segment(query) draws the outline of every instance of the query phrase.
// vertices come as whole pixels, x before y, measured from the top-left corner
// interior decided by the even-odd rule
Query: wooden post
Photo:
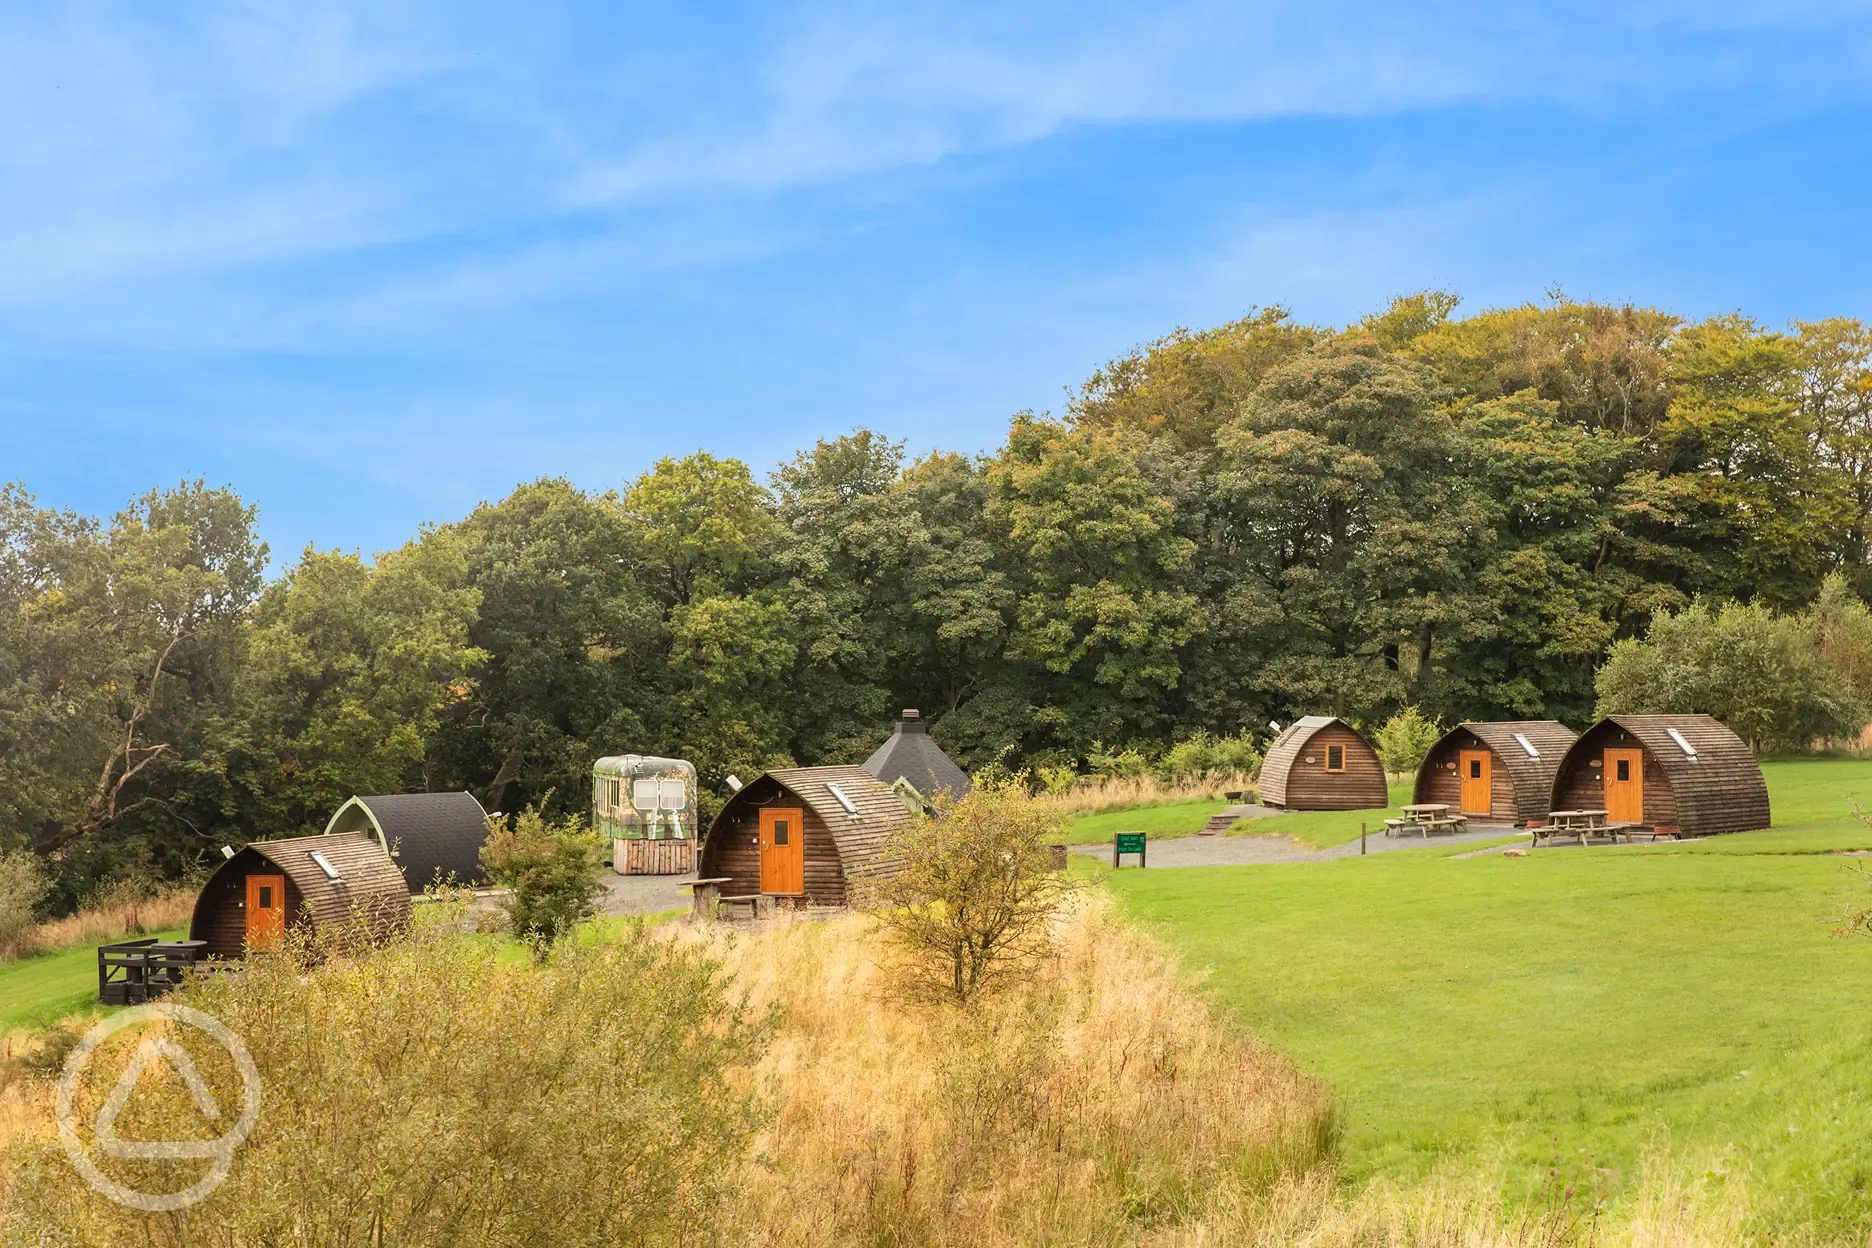
[[[1361,821],[1361,834],[1360,838],[1361,850],[1361,857],[1367,853],[1366,843],[1367,833],[1367,825],[1366,821]]]

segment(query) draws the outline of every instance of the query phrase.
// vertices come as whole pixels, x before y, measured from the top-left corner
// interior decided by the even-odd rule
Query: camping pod
[[[722,879],[723,896],[774,896],[814,905],[847,905],[853,882],[889,871],[882,852],[888,837],[917,818],[896,791],[858,766],[828,766],[769,771],[744,787],[722,807],[705,838],[698,873],[704,879]]]
[[[1388,806],[1386,776],[1375,749],[1357,731],[1340,718],[1308,715],[1288,726],[1270,746],[1262,762],[1258,787],[1260,804],[1291,810],[1354,810]]]
[[[420,893],[431,886],[448,883],[468,887],[480,887],[488,882],[478,855],[488,835],[486,814],[479,802],[468,792],[451,792],[363,796],[353,796],[334,813],[325,830],[328,835],[360,831],[369,834],[389,853],[402,872],[410,892]]]
[[[268,948],[288,934],[325,929],[335,940],[362,936],[378,941],[404,928],[411,913],[410,893],[400,870],[374,837],[362,831],[250,843],[220,865],[199,893],[190,927],[190,939],[204,942],[202,956],[238,960],[250,949]]]
[[[1551,810],[1606,810],[1608,822],[1646,825],[1659,835],[1697,836],[1767,828],[1771,822],[1769,798],[1759,764],[1739,737],[1716,719],[1702,714],[1616,715],[1602,720],[1573,742],[1556,773],[1551,799]]]
[[[1562,759],[1578,735],[1554,719],[1514,721],[1464,722],[1441,738],[1425,756],[1416,776],[1413,801],[1419,804],[1443,804],[1473,819],[1519,825],[1544,822],[1548,813],[1554,778]]]
[[[931,738],[927,724],[916,709],[904,709],[891,737],[863,763],[863,770],[888,786],[901,781],[911,786],[917,796],[929,802],[945,791],[957,799],[968,793],[972,785],[970,778]]]

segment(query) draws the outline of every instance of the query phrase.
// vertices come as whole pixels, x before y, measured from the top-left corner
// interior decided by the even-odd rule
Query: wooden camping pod
[[[1550,809],[1607,809],[1611,821],[1641,823],[1661,834],[1691,836],[1761,829],[1771,826],[1770,801],[1759,764],[1740,737],[1708,714],[1616,715],[1602,720],[1580,736],[1569,749],[1555,776]],[[1621,781],[1618,771],[1629,770]]]
[[[1440,803],[1473,818],[1518,825],[1543,822],[1549,814],[1554,775],[1577,734],[1556,720],[1466,722],[1451,730],[1429,750],[1417,772],[1413,801],[1420,804]]]
[[[1258,793],[1261,804],[1293,810],[1351,810],[1381,808],[1388,805],[1386,778],[1376,750],[1350,725],[1335,717],[1306,716],[1289,725],[1270,746],[1261,765]]]
[[[199,893],[191,921],[190,938],[205,942],[202,956],[236,960],[246,954],[250,927],[257,916],[250,914],[250,900],[260,898],[260,889],[281,889],[279,899],[267,898],[268,907],[278,907],[284,933],[325,926],[335,933],[348,933],[355,921],[370,939],[381,939],[405,927],[411,914],[410,894],[401,871],[370,833],[356,832],[253,842],[220,865]]]
[[[890,834],[916,820],[901,797],[888,786],[855,765],[774,770],[764,774],[734,795],[716,817],[705,840],[698,875],[727,880],[721,887],[723,896],[768,894],[792,897],[814,905],[845,905],[851,882],[890,870],[881,853]],[[788,823],[796,810],[799,828],[776,827],[776,816]],[[781,836],[788,842],[782,846],[772,843]],[[797,864],[780,861],[797,856]]]

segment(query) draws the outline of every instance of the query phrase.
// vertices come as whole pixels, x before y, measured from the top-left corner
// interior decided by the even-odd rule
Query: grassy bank
[[[1767,764],[1779,830],[1681,846],[1541,851],[1526,859],[1457,859],[1432,850],[1297,866],[1118,873],[1108,882],[1127,910],[1167,937],[1208,977],[1208,993],[1228,1016],[1275,1043],[1339,1089],[1349,1110],[1348,1165],[1353,1176],[1416,1182],[1441,1165],[1496,1171],[1508,1191],[1524,1197],[1562,1171],[1613,1197],[1631,1194],[1647,1153],[1662,1148],[1714,1174],[1745,1175],[1768,1196],[1761,1217],[1789,1229],[1812,1221],[1839,1233],[1868,1217],[1872,1159],[1861,1155],[1862,1125],[1872,1114],[1872,1035],[1862,1004],[1872,977],[1872,941],[1832,935],[1845,908],[1867,903],[1867,883],[1842,859],[1815,852],[1869,842],[1852,806],[1872,806],[1872,764],[1822,759]]]

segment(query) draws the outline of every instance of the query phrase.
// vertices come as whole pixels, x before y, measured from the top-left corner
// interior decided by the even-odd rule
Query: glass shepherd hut
[[[693,870],[698,835],[697,774],[694,765],[685,760],[630,754],[600,758],[594,766],[592,827],[612,844],[614,870],[619,874],[677,874]]]

